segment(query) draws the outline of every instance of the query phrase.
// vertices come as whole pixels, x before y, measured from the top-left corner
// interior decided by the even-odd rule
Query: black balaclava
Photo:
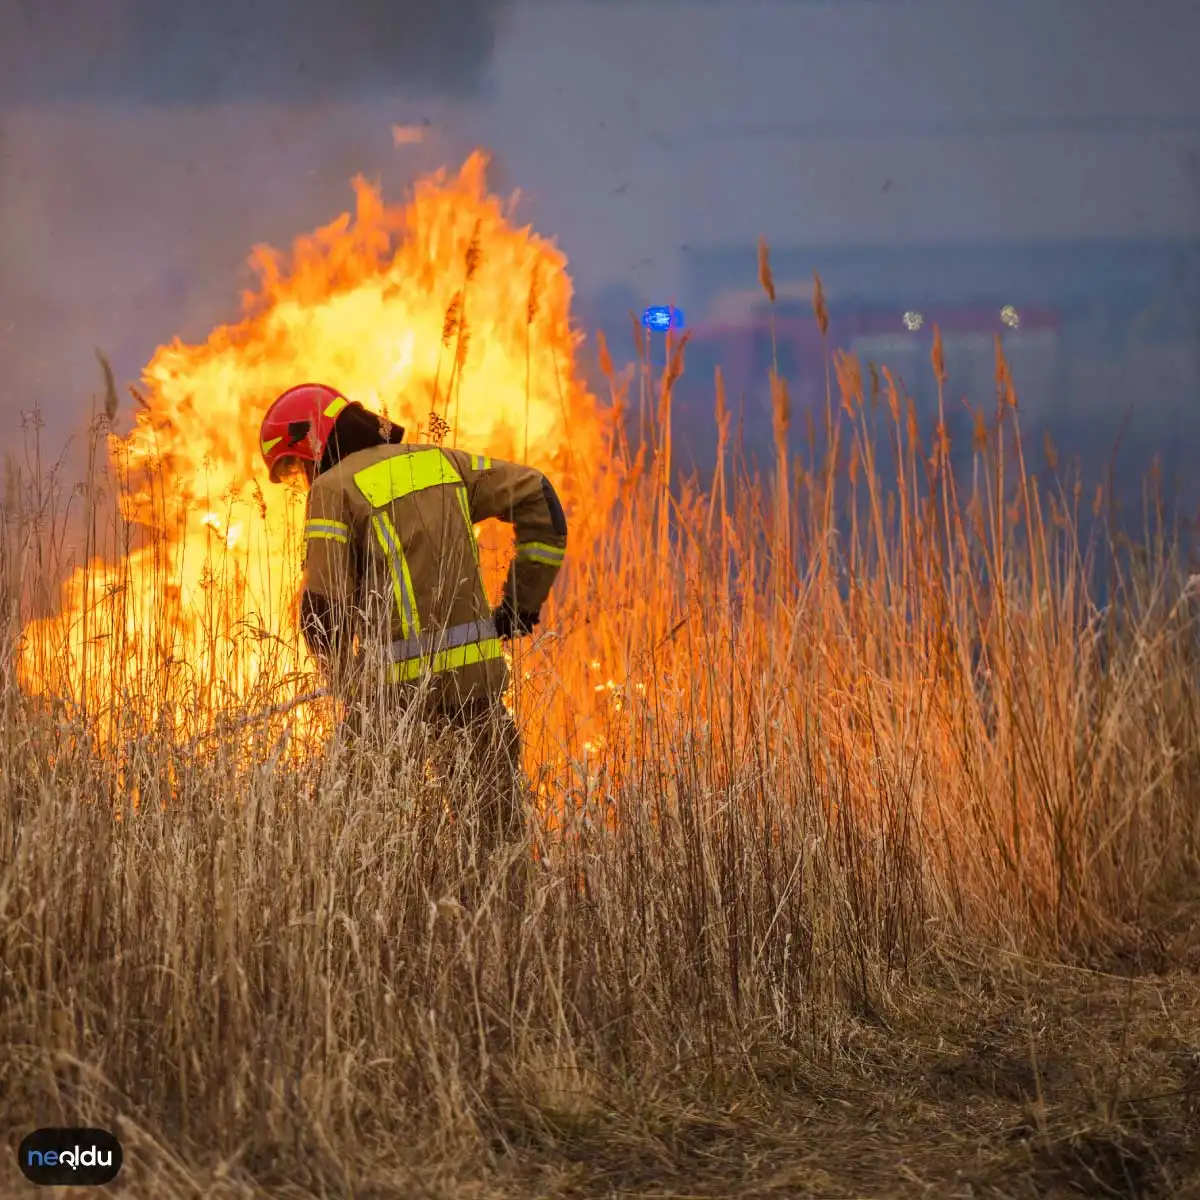
[[[344,458],[359,451],[389,444],[395,445],[403,442],[405,429],[391,422],[387,437],[383,434],[383,418],[352,401],[339,415],[324,450],[317,472],[320,474],[330,469]]]

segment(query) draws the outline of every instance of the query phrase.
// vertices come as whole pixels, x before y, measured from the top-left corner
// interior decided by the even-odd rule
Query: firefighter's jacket
[[[440,689],[451,683],[456,694],[499,696],[508,685],[508,671],[479,568],[479,548],[472,526],[493,517],[515,526],[515,551],[501,600],[518,613],[536,613],[545,602],[564,559],[567,529],[562,507],[549,481],[536,469],[451,449],[406,444],[380,446],[351,454],[315,479],[309,493],[305,525],[304,591],[321,596],[353,621],[359,673],[395,684],[411,683],[433,674]]]

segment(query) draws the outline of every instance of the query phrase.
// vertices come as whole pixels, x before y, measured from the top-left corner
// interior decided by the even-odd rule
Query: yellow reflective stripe
[[[489,470],[491,466],[491,461],[490,457],[481,455],[471,455],[471,464],[473,469],[477,471]]]
[[[422,632],[412,579],[406,557],[399,539],[391,525],[390,520],[386,514],[382,514],[382,520],[391,531],[398,547],[398,557],[404,595],[409,606],[408,625],[408,633],[404,632],[402,623],[402,636],[417,636]]]
[[[318,519],[311,519],[306,522],[304,529],[304,535],[306,539],[315,538],[325,538],[344,543],[349,543],[349,528],[348,524],[338,521]]]
[[[443,650],[435,654],[432,658],[417,658],[394,664],[390,668],[389,675],[390,681],[395,683],[412,681],[428,670],[435,674],[498,658],[504,653],[500,638],[495,638]]]
[[[399,498],[441,484],[462,484],[461,478],[446,455],[437,449],[395,454],[355,473],[354,480],[360,491],[373,507],[382,508]]]
[[[328,418],[335,418],[348,405],[348,401],[343,397],[338,396],[324,409],[324,416]]]
[[[565,558],[565,548],[539,542],[519,543],[516,548],[517,559],[537,562],[547,565],[561,565]]]
[[[474,531],[474,525],[471,518],[468,495],[465,487],[458,487],[456,492],[463,514],[469,538],[477,563],[479,559],[479,546]]]
[[[282,436],[262,442],[262,452],[264,456],[268,454],[272,448],[273,448],[282,440]]]
[[[382,510],[396,500],[426,489],[446,484],[455,485],[477,561],[479,552],[470,520],[469,506],[463,481],[448,456],[438,449],[404,452],[392,455],[355,473],[354,480],[361,493],[376,510]],[[397,607],[401,614],[402,635],[406,638],[421,631],[411,580],[402,543],[387,512],[378,511],[372,519],[376,537],[384,551],[392,576]]]
[[[402,544],[387,513],[377,513],[372,518],[372,526],[387,563],[392,579],[394,597],[401,620],[402,637],[406,638],[420,633],[419,618],[409,570]]]

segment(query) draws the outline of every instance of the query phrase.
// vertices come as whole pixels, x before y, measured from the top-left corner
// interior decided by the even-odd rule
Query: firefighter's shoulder
[[[430,457],[441,460],[444,453],[453,465],[458,462],[453,453],[432,445],[404,443],[375,446],[351,454],[317,477],[310,492],[310,505],[314,510],[318,506],[328,511],[339,510],[344,519],[368,518],[371,512],[413,489],[413,477],[423,477],[429,473]],[[449,481],[459,478],[457,472],[452,472]],[[408,459],[406,466],[400,466],[400,461]]]
[[[364,503],[364,494],[357,478],[364,471],[411,448],[406,445],[380,445],[361,450],[346,456],[316,478],[310,494],[324,504],[346,506],[352,511]]]
[[[309,512],[313,515],[323,514],[336,515],[345,505],[346,484],[351,483],[351,477],[345,470],[345,462],[339,462],[330,469],[319,474],[313,481],[309,490],[308,501]]]

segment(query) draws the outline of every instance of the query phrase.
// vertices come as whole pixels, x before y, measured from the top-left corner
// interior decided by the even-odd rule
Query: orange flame
[[[376,187],[355,179],[356,211],[295,242],[289,260],[261,246],[250,259],[260,280],[239,323],[215,329],[203,345],[161,346],[143,372],[148,398],[129,436],[109,438],[127,536],[121,553],[77,570],[64,586],[59,614],[27,627],[20,673],[27,689],[104,708],[114,729],[124,714],[169,719],[178,728],[204,728],[222,708],[277,702],[302,684],[311,664],[296,635],[294,602],[299,573],[297,534],[304,496],[267,483],[258,450],[259,419],[272,398],[294,383],[325,382],[408,428],[408,440],[423,440],[445,422],[447,443],[496,457],[525,459],[553,476],[570,511],[593,495],[605,453],[606,417],[575,369],[578,336],[570,326],[571,285],[563,253],[527,228],[514,228],[485,183],[486,155],[476,151],[453,178],[442,172],[418,183],[407,207],[387,207]],[[503,560],[494,552],[488,570],[493,588]]]

